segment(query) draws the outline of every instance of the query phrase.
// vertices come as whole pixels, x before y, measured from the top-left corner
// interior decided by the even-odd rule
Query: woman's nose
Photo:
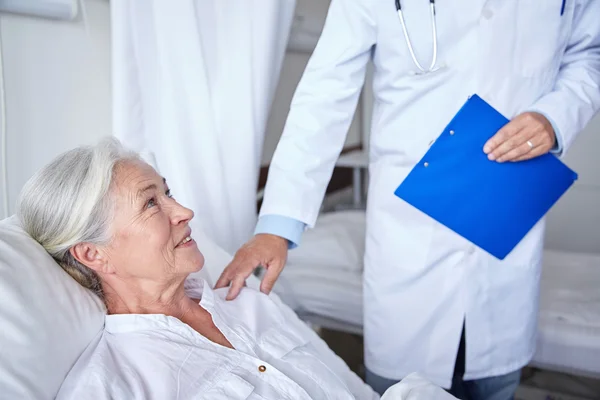
[[[176,202],[174,202],[171,214],[171,219],[173,224],[176,225],[181,223],[190,221],[194,216],[194,212],[190,209],[187,208]]]

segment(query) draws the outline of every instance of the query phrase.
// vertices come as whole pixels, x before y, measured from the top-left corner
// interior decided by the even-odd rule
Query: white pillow
[[[83,288],[61,269],[42,247],[25,233],[19,226],[16,217],[0,221],[0,383],[2,399],[53,399],[71,367],[85,348],[103,327],[105,311],[104,305],[97,297]]]

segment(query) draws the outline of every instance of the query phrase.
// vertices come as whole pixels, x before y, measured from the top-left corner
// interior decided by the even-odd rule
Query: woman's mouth
[[[192,245],[195,243],[191,236],[188,236],[182,240],[176,247],[177,248],[187,247]]]

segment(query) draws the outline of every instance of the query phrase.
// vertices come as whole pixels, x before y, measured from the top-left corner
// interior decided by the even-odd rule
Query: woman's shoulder
[[[216,289],[213,289],[207,280],[189,277],[185,283],[186,294],[193,298],[202,298],[201,303],[209,308],[213,307],[224,308],[236,315],[240,313],[251,316],[254,312],[259,312],[271,311],[270,316],[275,319],[283,318],[279,310],[279,306],[271,299],[270,295],[264,294],[257,288],[249,286],[244,286],[235,300],[226,300],[229,289],[228,287]]]
[[[89,398],[92,393],[94,399],[113,399],[117,398],[138,399],[145,398],[145,393],[161,393],[165,390],[170,390],[173,383],[168,379],[176,367],[179,355],[176,350],[181,347],[177,343],[163,340],[159,335],[152,335],[150,331],[137,331],[113,333],[104,330],[94,342],[90,344],[74,365],[61,387],[56,399],[78,399]],[[171,358],[164,356],[170,354]]]
[[[86,398],[90,393],[94,393],[97,399],[110,398],[110,395],[103,396],[108,377],[105,376],[107,371],[115,371],[115,365],[111,361],[109,346],[105,332],[104,331],[99,333],[95,339],[88,346],[84,352],[79,358],[69,372],[62,385],[56,397],[57,400],[67,399]]]
[[[258,289],[246,286],[242,288],[238,296],[233,300],[227,300],[226,298],[229,288],[222,288],[214,290],[214,296],[219,300],[215,302],[221,307],[230,309],[234,309],[248,316],[257,315],[265,315],[272,319],[273,323],[283,320],[283,315],[278,304],[274,302],[272,298]]]

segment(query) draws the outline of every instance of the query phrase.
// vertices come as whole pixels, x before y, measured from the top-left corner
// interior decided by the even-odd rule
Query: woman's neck
[[[140,281],[136,282],[132,281],[127,282],[120,280],[116,281],[103,281],[103,288],[109,314],[163,314],[182,319],[194,308],[198,306],[198,302],[188,297],[185,292],[184,285],[184,280],[180,280],[168,282],[160,282]]]
[[[110,278],[102,282],[109,314],[163,314],[177,318],[208,339],[223,346],[233,349],[232,345],[215,324],[210,313],[198,305],[198,301],[187,296],[184,289],[184,281],[158,284],[151,282],[125,282],[121,280],[111,280]]]

